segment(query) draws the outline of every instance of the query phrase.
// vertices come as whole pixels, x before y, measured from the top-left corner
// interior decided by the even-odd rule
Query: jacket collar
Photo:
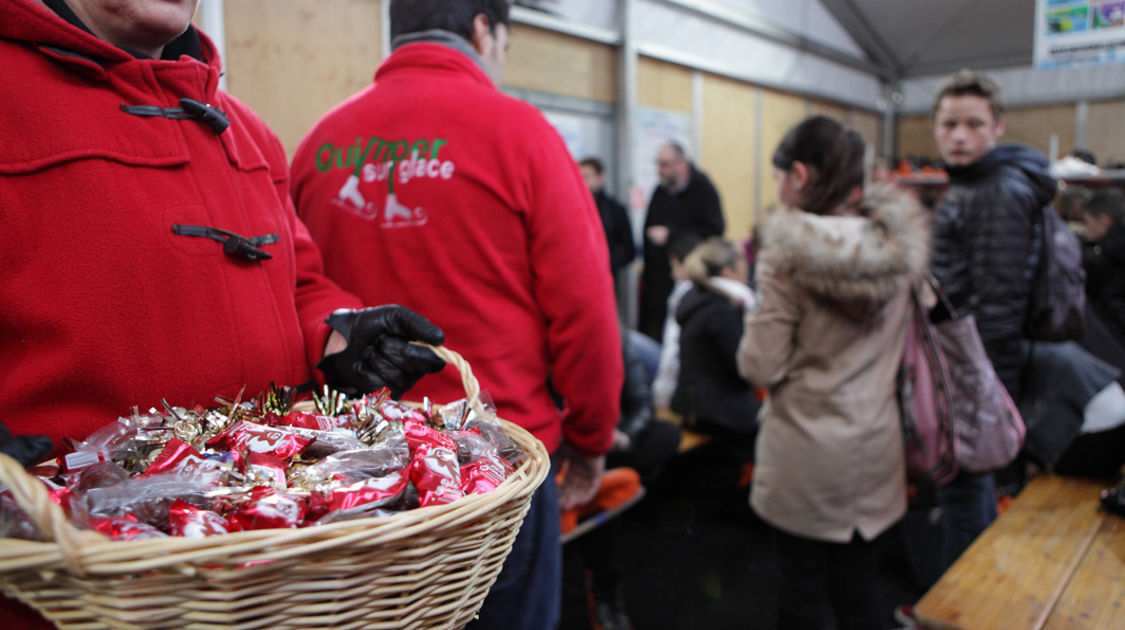
[[[895,295],[906,282],[918,278],[925,270],[929,256],[930,242],[928,218],[916,199],[906,192],[887,185],[871,186],[861,205],[861,217],[819,216],[796,209],[784,208],[775,211],[763,225],[760,258],[762,262],[811,292],[835,300],[856,300],[880,303]]]
[[[424,66],[433,70],[442,70],[467,74],[480,83],[495,87],[494,83],[487,73],[479,56],[466,40],[451,32],[437,29],[398,35],[393,41],[394,51],[376,71],[375,80],[382,78],[387,74],[403,68]]]

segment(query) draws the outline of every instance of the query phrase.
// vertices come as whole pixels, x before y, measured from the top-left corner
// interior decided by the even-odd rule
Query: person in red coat
[[[294,202],[315,240],[324,248],[327,275],[366,301],[399,303],[424,312],[445,331],[448,345],[464,355],[495,402],[499,415],[530,430],[569,470],[559,490],[564,508],[584,502],[596,491],[605,453],[612,443],[623,379],[622,357],[606,240],[595,206],[562,139],[536,109],[497,90],[505,58],[509,4],[503,0],[393,0],[389,8],[394,51],[376,71],[373,84],[332,109],[303,140],[292,162]],[[543,484],[507,562],[474,627],[549,628],[558,615],[559,589],[558,502],[553,484]],[[461,391],[459,375],[450,369],[420,383],[414,392],[440,400]]]
[[[190,25],[198,0],[6,0],[0,8],[0,208],[0,420],[0,449],[32,463],[65,438],[80,439],[135,407],[159,407],[162,399],[181,406],[212,405],[216,395],[262,392],[271,382],[294,386],[319,380],[354,394],[387,385],[397,394],[444,364],[429,351],[406,343],[413,338],[441,344],[442,331],[418,314],[398,306],[363,309],[361,301],[324,277],[320,254],[291,206],[285,155],[277,137],[244,105],[217,89],[221,67],[212,42]],[[11,600],[0,602],[0,628],[33,628],[46,622]]]

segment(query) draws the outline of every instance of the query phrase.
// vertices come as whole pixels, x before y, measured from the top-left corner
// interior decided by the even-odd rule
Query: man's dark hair
[[[964,69],[951,77],[941,88],[935,97],[933,104],[933,113],[935,115],[942,99],[948,96],[958,97],[968,95],[980,97],[986,99],[989,103],[995,122],[999,122],[1005,111],[1002,89],[998,82],[985,74]]]
[[[494,33],[497,23],[510,27],[509,0],[392,0],[389,9],[392,39],[404,34],[434,29],[439,29],[455,33],[468,41],[472,40],[474,17],[479,14],[484,14],[489,21],[490,28]]]
[[[1125,192],[1116,188],[1109,187],[1100,189],[1092,195],[1083,207],[1083,211],[1095,217],[1108,216],[1115,224],[1125,224]]]
[[[773,153],[772,163],[776,168],[789,172],[795,162],[801,162],[809,169],[810,181],[802,192],[801,209],[816,214],[828,214],[846,200],[853,190],[862,187],[864,180],[864,160],[865,144],[859,133],[845,127],[836,120],[823,116],[813,116],[791,128]]]
[[[590,156],[583,159],[579,162],[580,166],[587,166],[592,168],[596,174],[600,175],[604,174],[604,163],[597,157]]]
[[[667,247],[667,253],[669,258],[681,263],[704,240],[700,235],[689,232],[675,234],[670,240]]]

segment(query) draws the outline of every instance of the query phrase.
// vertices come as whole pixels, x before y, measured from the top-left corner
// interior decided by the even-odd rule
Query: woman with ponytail
[[[910,290],[928,266],[929,230],[925,212],[909,194],[890,187],[874,188],[862,197],[864,144],[859,135],[827,117],[811,117],[789,131],[772,156],[781,204],[763,224],[756,276],[760,308],[747,316],[737,358],[741,375],[770,392],[761,414],[750,506],[774,529],[780,571],[779,630],[834,627],[844,630],[883,628],[891,610],[879,601],[874,540],[904,516],[907,504],[903,441],[896,398],[896,378],[911,310]],[[835,624],[822,617],[828,610],[835,616]]]
[[[755,431],[758,406],[752,385],[740,376],[736,361],[736,353],[743,330],[743,314],[755,304],[754,295],[746,283],[747,263],[739,247],[718,237],[711,237],[695,248],[684,260],[683,270],[693,285],[680,302],[676,315],[680,328],[680,371],[671,409],[684,417],[687,427],[701,432],[729,437],[751,438]]]

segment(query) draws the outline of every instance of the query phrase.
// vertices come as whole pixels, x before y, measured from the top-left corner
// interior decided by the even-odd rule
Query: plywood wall
[[[597,101],[611,102],[616,100],[616,49],[612,46],[581,39],[514,22],[511,27],[510,42],[504,79],[505,85]]]
[[[664,109],[688,112],[692,112],[692,71],[685,67],[641,56],[638,60],[636,96],[638,106]]]
[[[1050,136],[1057,133],[1059,156],[1064,155],[1074,148],[1075,117],[1076,113],[1073,105],[1013,109],[1006,113],[1006,130],[1002,140],[1014,142],[1031,146],[1049,155]]]
[[[760,204],[763,211],[778,203],[776,187],[773,177],[772,156],[777,146],[789,129],[806,118],[808,107],[805,100],[800,97],[763,88],[761,100],[761,133],[760,158],[763,170],[761,181],[762,185],[759,192]]]
[[[1093,152],[1099,165],[1103,166],[1109,163],[1125,162],[1125,100],[1090,103],[1086,127],[1086,148]]]
[[[226,42],[225,66],[229,92],[247,103],[277,133],[290,157],[299,141],[317,120],[334,105],[370,83],[375,69],[381,60],[380,9],[379,0],[238,0],[224,3]]]
[[[721,195],[726,223],[726,237],[737,242],[747,237],[754,219],[755,197],[755,121],[757,114],[755,100],[756,88],[749,84],[705,73],[703,87],[703,138],[700,165],[711,178]]]
[[[896,157],[903,158],[910,156],[914,156],[934,158],[938,157],[937,149],[933,139],[931,117],[928,115],[900,116],[896,122]]]
[[[808,116],[821,115],[833,118],[843,124],[847,124],[848,112],[847,108],[839,105],[810,99],[808,102],[807,111]]]
[[[852,109],[849,113],[848,125],[855,130],[861,135],[868,146],[872,148],[876,156],[882,155],[883,151],[881,139],[882,135],[883,119],[877,114],[861,110]]]

